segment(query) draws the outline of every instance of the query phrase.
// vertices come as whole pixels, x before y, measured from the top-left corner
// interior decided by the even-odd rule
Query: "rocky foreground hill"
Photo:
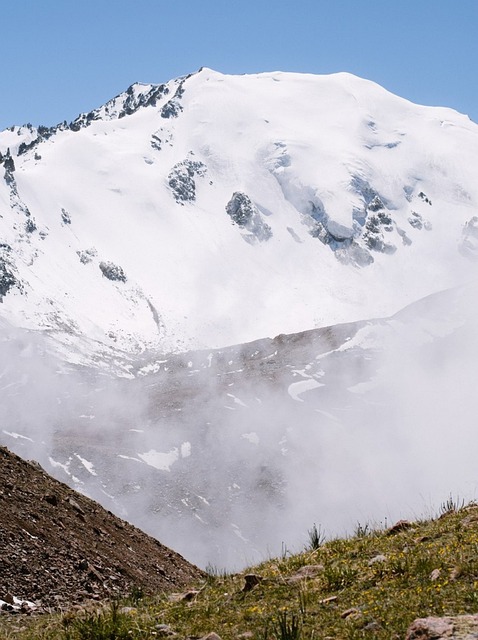
[[[1,446],[0,451],[0,598],[3,611],[19,609],[24,601],[23,610],[64,609],[89,600],[98,600],[130,594],[133,589],[156,593],[181,589],[201,576],[201,571],[153,538],[104,509],[98,504],[50,477],[36,464],[25,461]]]
[[[323,528],[315,525],[308,533],[309,540],[301,553],[291,554],[285,546],[282,555],[246,571],[232,575],[212,570],[199,587],[178,593],[166,593],[169,587],[183,586],[185,580],[199,576],[199,572],[174,554],[124,523],[110,518],[89,501],[83,500],[57,483],[43,483],[43,487],[31,491],[18,481],[18,512],[24,495],[23,522],[13,511],[5,528],[25,551],[16,558],[17,567],[10,566],[9,574],[19,587],[40,581],[39,572],[43,575],[43,589],[58,593],[60,589],[49,574],[57,573],[63,583],[63,592],[75,593],[78,600],[93,591],[96,598],[106,595],[123,596],[46,615],[0,615],[0,638],[24,640],[144,640],[159,637],[174,637],[178,640],[322,640],[338,638],[369,640],[476,640],[478,636],[478,610],[476,548],[478,537],[478,504],[466,505],[450,497],[432,519],[376,525],[361,522],[350,537],[326,539]],[[39,527],[33,535],[28,519],[41,520],[42,502],[50,506],[53,495],[58,499],[59,517],[70,533],[55,544],[51,531]],[[94,527],[80,536],[74,525],[102,520],[101,528],[111,536],[110,542],[117,554],[109,554],[99,548]],[[27,472],[28,465],[2,449],[2,465],[14,478],[18,469]],[[156,592],[147,597],[122,591],[136,581]],[[102,582],[110,587],[109,593],[96,588]],[[137,563],[130,560],[131,549],[136,551]],[[112,576],[117,576],[116,590],[111,588]],[[34,534],[43,544],[32,542]],[[21,555],[30,561],[22,564]],[[8,554],[3,546],[2,559]],[[148,549],[154,551],[147,560]]]

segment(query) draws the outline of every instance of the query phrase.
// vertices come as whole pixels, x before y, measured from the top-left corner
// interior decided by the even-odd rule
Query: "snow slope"
[[[349,73],[319,76],[275,72],[231,77],[205,68],[194,74],[162,85],[135,85],[97,110],[51,129],[22,127],[0,132],[2,175],[0,183],[0,315],[13,325],[46,333],[52,345],[67,361],[101,366],[128,374],[137,355],[241,343],[265,336],[391,314],[415,299],[474,278],[478,253],[478,183],[476,175],[478,152],[478,125],[450,109],[417,106]]]

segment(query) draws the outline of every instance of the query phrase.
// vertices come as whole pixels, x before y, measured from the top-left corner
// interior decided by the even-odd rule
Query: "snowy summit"
[[[121,353],[126,360],[150,350],[162,352],[220,346],[342,322],[392,314],[410,302],[470,278],[470,266],[478,256],[478,187],[475,164],[478,153],[478,126],[452,109],[418,106],[396,96],[373,83],[345,73],[321,76],[277,72],[230,77],[206,68],[163,85],[135,84],[100,108],[52,128],[21,126],[0,132],[0,313],[10,324],[46,333],[69,362],[92,363],[100,355]]]

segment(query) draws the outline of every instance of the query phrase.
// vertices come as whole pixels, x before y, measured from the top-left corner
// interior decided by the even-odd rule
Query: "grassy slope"
[[[180,638],[200,637],[213,630],[225,640],[247,633],[246,638],[289,640],[296,638],[403,638],[410,623],[417,617],[478,612],[478,505],[471,505],[458,509],[450,502],[448,510],[436,519],[414,523],[409,527],[392,534],[388,531],[370,531],[364,526],[354,537],[326,541],[318,549],[266,562],[250,571],[262,577],[260,583],[249,591],[244,591],[244,573],[230,576],[211,576],[192,599],[177,599],[165,595],[149,601],[138,599],[122,603],[111,616],[111,607],[105,607],[104,612],[76,612],[60,616],[44,616],[40,619],[0,616],[0,637],[25,639],[58,638],[73,640],[80,638],[90,639],[153,638],[164,634],[160,625],[168,625]],[[306,570],[316,576],[307,578],[296,575],[300,569],[311,564],[315,569]]]

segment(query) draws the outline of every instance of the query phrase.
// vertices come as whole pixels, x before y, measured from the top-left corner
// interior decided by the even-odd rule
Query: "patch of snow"
[[[251,443],[257,445],[259,444],[260,440],[258,434],[255,432],[249,432],[251,433],[246,433],[242,434],[242,438],[247,440]]]
[[[163,471],[170,471],[171,466],[179,459],[179,451],[176,447],[168,452],[159,452],[153,449],[142,454],[137,454],[139,458],[140,458],[150,466]]]
[[[121,454],[118,454],[117,458],[118,457],[122,459],[131,460],[136,461],[141,463],[144,461],[137,458]]]
[[[226,395],[232,399],[233,399],[234,403],[247,408],[247,405],[237,397],[230,393],[229,393]]]
[[[180,454],[181,458],[186,458],[191,456],[191,443],[187,441],[183,443],[182,442],[180,449]]]
[[[28,437],[14,432],[10,432],[5,430],[2,430],[2,433],[11,437],[15,439],[22,439],[27,440],[31,442],[33,442],[35,441]]]
[[[69,466],[71,462],[71,458],[64,464],[56,461],[51,457],[49,457],[49,461],[52,467],[57,468],[61,468],[67,475],[71,476],[71,473],[69,469]]]
[[[76,458],[78,459],[91,475],[96,476],[97,476],[97,474],[92,463],[85,459],[80,456],[79,454],[75,453]]]
[[[300,396],[309,391],[326,385],[323,384],[314,379],[310,378],[310,379],[299,381],[301,382],[292,383],[288,388],[288,393],[293,400],[300,402],[305,402]]]

